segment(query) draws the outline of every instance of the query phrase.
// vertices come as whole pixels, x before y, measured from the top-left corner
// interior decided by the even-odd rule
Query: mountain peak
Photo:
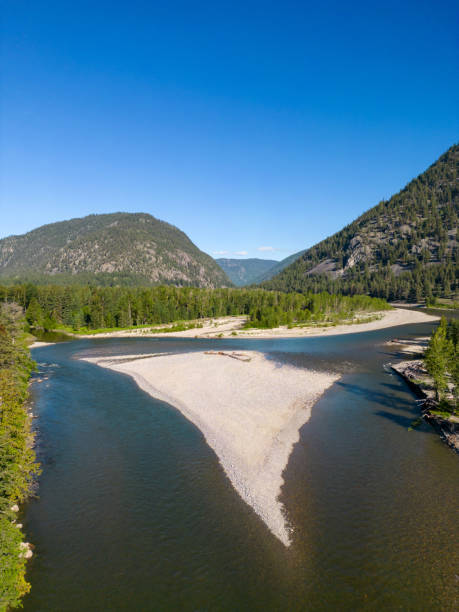
[[[139,284],[151,285],[168,284],[187,286],[217,287],[231,285],[230,281],[211,257],[198,249],[183,231],[146,213],[134,213],[118,212],[106,214],[95,214],[44,225],[20,236],[11,236],[0,241],[0,277],[4,279],[29,280],[60,283]]]
[[[456,289],[459,252],[459,187],[458,183],[459,145],[454,145],[426,170],[390,199],[379,203],[340,231],[305,251],[302,256],[262,286],[273,289],[305,291],[309,290],[351,293],[365,293],[390,299],[419,299],[439,294],[449,294]]]

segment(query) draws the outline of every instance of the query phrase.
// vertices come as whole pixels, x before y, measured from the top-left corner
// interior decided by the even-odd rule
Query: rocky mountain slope
[[[458,268],[459,254],[459,186],[458,182],[459,146],[455,144],[429,168],[388,201],[382,201],[342,230],[305,251],[299,259],[262,286],[272,289],[304,291],[308,290],[353,293],[366,293],[390,299],[417,300],[435,295],[450,296],[458,290],[459,276]]]
[[[268,260],[256,258],[240,259],[220,258],[215,260],[235,286],[243,286],[252,284],[262,278],[274,266],[279,263],[275,260]]]
[[[138,213],[115,213],[99,215],[92,215],[42,226],[24,235],[8,237],[0,240],[0,280],[27,280],[39,282],[68,283],[95,283],[103,285],[149,285],[168,284],[180,286],[218,287],[232,285],[226,275],[211,257],[198,249],[184,233],[177,228],[148,214]]]

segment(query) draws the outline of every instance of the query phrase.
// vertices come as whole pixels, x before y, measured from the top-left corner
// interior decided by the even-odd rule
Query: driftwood
[[[205,351],[205,354],[210,355],[218,355],[225,356],[241,361],[245,362],[249,362],[251,361],[251,357],[249,357],[245,354],[241,353],[236,353],[234,352],[230,353],[222,351]]]

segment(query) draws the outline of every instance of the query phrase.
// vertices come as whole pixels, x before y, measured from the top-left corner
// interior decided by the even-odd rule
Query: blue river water
[[[37,498],[28,502],[22,518],[28,538],[36,548],[27,573],[33,589],[24,600],[24,610],[32,612],[198,610],[346,610],[456,610],[459,606],[459,459],[427,424],[408,430],[418,411],[414,395],[400,378],[392,374],[387,364],[401,358],[385,340],[431,333],[432,325],[422,324],[348,335],[284,340],[85,339],[33,349],[40,372],[32,387],[39,457],[43,467]],[[236,493],[200,432],[172,407],[142,392],[131,378],[78,360],[82,356],[193,351],[207,349],[260,350],[301,367],[339,371],[343,377],[315,404],[311,420],[302,428],[300,442],[295,446],[286,469],[281,497],[294,530],[292,547],[286,549]]]

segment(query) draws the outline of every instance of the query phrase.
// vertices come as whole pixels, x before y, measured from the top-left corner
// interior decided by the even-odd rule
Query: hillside
[[[170,284],[182,286],[218,287],[231,285],[228,278],[212,258],[198,249],[181,230],[148,214],[114,213],[112,214],[94,215],[45,225],[23,235],[6,237],[0,241],[0,278],[4,281],[21,280],[60,283],[96,283],[102,285],[147,285]]]
[[[278,274],[290,265],[300,257],[304,252],[304,250],[297,253],[293,254],[282,260],[274,262],[275,264],[266,271],[253,280],[254,283],[260,283],[269,280]]]
[[[280,263],[275,260],[268,260],[255,258],[243,259],[220,258],[215,260],[235,286],[245,286],[257,282],[268,273],[275,265]]]
[[[300,258],[262,286],[266,288],[287,291],[320,291],[339,292],[351,294],[364,293],[389,299],[415,301],[437,295],[449,296],[458,290],[459,236],[458,232],[459,200],[458,178],[459,146],[454,145],[422,174],[408,184],[404,189],[387,201],[382,201],[342,230],[305,251]]]

